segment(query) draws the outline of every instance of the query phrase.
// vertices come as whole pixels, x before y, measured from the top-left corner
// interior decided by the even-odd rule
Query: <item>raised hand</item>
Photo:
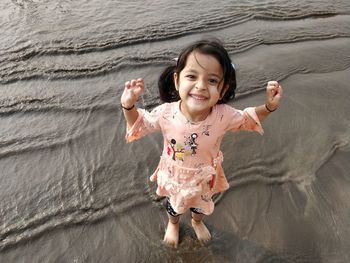
[[[277,81],[269,81],[267,85],[266,92],[267,97],[266,100],[266,105],[270,111],[273,111],[278,108],[283,92],[282,88]]]
[[[134,79],[125,83],[125,87],[123,93],[121,97],[121,105],[126,108],[130,108],[133,107],[140,95],[143,93],[144,89],[144,83],[143,79],[140,78],[136,80]]]

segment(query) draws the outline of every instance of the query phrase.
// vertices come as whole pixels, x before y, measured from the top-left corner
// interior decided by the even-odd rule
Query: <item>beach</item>
[[[328,1],[324,0],[210,1],[97,1],[5,0],[0,5],[1,36],[0,43],[0,188],[0,262],[251,262],[325,262],[350,263],[350,4],[347,0]],[[161,134],[156,133],[132,143],[125,143],[126,125],[119,101],[125,82],[133,78],[144,78],[146,89],[136,106],[149,110],[160,104],[157,82],[162,69],[174,61],[181,49],[196,40],[216,36],[225,44],[237,71],[236,98],[227,104],[239,109],[264,104],[266,83],[270,80],[278,80],[284,91],[280,107],[263,122],[264,136],[251,132],[226,133],[222,145],[225,174],[230,186],[228,191],[215,196],[215,212],[204,219],[213,239],[203,246],[196,238],[187,212],[181,219],[179,248],[174,250],[162,244],[167,218],[162,197],[155,195],[156,185],[148,179],[157,166],[163,145]]]

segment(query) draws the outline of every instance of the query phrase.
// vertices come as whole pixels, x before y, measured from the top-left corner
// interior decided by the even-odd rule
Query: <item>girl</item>
[[[132,80],[125,83],[125,88],[121,97],[121,104],[127,124],[126,140],[130,142],[155,131],[161,131],[164,139],[164,146],[158,167],[151,177],[151,181],[157,181],[157,194],[166,197],[166,208],[169,220],[163,241],[168,245],[176,248],[178,244],[180,215],[190,209],[192,218],[191,222],[197,237],[200,241],[205,242],[212,237],[202,220],[204,215],[209,215],[214,211],[213,194],[227,190],[229,186],[224,174],[222,166],[223,157],[219,147],[226,131],[250,130],[263,134],[261,123],[269,114],[278,108],[282,92],[281,86],[275,81],[269,81],[267,85],[267,95],[265,104],[254,108],[250,107],[242,111],[224,104],[234,97],[236,86],[235,70],[228,54],[220,42],[213,40],[201,40],[184,49],[180,54],[175,65],[167,67],[161,75],[158,84],[161,98],[165,103],[157,107],[150,112],[140,109],[136,109],[135,104],[145,88],[143,79]]]

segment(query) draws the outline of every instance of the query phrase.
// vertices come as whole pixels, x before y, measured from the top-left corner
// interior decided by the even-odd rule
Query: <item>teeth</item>
[[[190,96],[198,100],[204,100],[207,98],[204,96],[191,94],[193,95]]]

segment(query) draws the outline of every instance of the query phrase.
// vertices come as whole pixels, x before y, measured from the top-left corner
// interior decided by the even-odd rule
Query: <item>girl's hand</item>
[[[273,111],[278,108],[283,91],[282,88],[277,81],[269,81],[267,85],[266,92],[267,97],[266,106],[272,111]]]
[[[143,79],[140,78],[136,80],[134,79],[125,83],[125,87],[123,93],[121,97],[121,105],[126,108],[130,108],[134,105],[141,94],[143,93],[144,89],[144,83]]]

